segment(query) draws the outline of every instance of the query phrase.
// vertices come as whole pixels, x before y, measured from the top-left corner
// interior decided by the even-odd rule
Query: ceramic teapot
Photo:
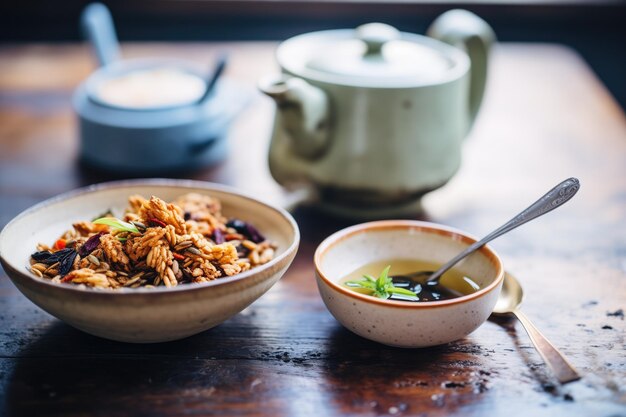
[[[443,186],[460,167],[462,139],[467,135],[480,106],[486,81],[488,53],[495,36],[488,24],[472,13],[462,10],[452,10],[440,16],[428,29],[428,37],[399,31],[382,23],[366,24],[355,29],[322,31],[300,35],[287,40],[278,47],[277,56],[282,74],[261,79],[259,89],[276,101],[277,108],[269,154],[269,165],[272,176],[282,185],[298,182],[312,184],[318,191],[321,206],[335,212],[374,217],[413,210],[425,193]]]

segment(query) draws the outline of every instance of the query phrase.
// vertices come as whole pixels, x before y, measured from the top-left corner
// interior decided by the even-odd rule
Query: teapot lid
[[[469,60],[464,53],[442,42],[422,36],[400,32],[392,26],[380,23],[371,23],[360,26],[354,30],[336,30],[315,32],[294,37],[284,42],[278,49],[278,60],[283,69],[296,75],[337,84],[352,85],[368,87],[407,87],[439,83],[448,79],[459,70],[465,72],[469,66]]]

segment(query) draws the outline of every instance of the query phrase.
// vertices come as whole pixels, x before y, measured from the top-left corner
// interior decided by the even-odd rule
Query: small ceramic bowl
[[[494,251],[486,246],[459,263],[456,268],[474,280],[481,288],[477,292],[454,299],[420,303],[386,300],[355,292],[340,283],[348,274],[369,263],[389,259],[415,259],[443,264],[477,240],[460,231],[437,224],[416,221],[392,220],[365,223],[344,229],[325,239],[317,249],[314,258],[317,282],[321,297],[332,315],[348,329],[365,338],[391,346],[404,347],[425,347],[443,344],[465,337],[486,321],[495,306],[503,281],[504,272],[501,261]]]
[[[125,107],[109,104],[98,96],[97,91],[103,82],[136,72],[163,69],[194,75],[198,78],[206,76],[183,62],[168,60],[139,60],[120,61],[100,68],[76,89],[73,98],[73,106],[77,115],[79,135],[81,139],[81,159],[90,165],[102,170],[140,175],[149,175],[175,171],[187,171],[214,164],[224,159],[227,152],[227,132],[233,120],[249,101],[249,94],[243,87],[226,79],[221,79],[210,96],[205,100],[158,107]]]
[[[44,310],[71,325],[93,335],[124,342],[159,342],[180,339],[214,327],[242,310],[262,295],[278,281],[293,260],[299,244],[299,231],[296,223],[287,212],[223,186],[202,182],[179,180],[134,180],[101,184],[70,192],[40,203],[17,216],[0,232],[0,260],[4,269],[18,289],[29,299]],[[274,259],[268,263],[232,277],[223,278],[202,284],[186,284],[171,288],[100,290],[55,283],[38,278],[27,270],[30,255],[38,242],[53,242],[76,221],[93,218],[109,208],[119,214],[127,205],[128,196],[135,194],[147,196],[155,195],[167,201],[189,192],[208,194],[221,200],[224,214],[249,221],[278,246]]]

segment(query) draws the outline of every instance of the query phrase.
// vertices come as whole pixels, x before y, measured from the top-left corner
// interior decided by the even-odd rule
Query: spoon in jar
[[[557,185],[538,200],[509,221],[480,240],[471,245],[442,266],[436,271],[421,271],[400,275],[394,275],[392,278],[394,282],[410,283],[412,287],[418,283],[421,287],[420,298],[426,301],[455,297],[463,295],[438,284],[442,275],[460,261],[489,242],[518,227],[559,207],[568,201],[576,194],[580,187],[579,179],[569,178]]]
[[[203,94],[197,102],[201,104],[205,102],[212,94],[216,86],[219,79],[224,71],[228,61],[228,57],[226,53],[221,53],[218,57],[215,64],[213,69],[207,79],[206,88]]]
[[[523,291],[521,285],[512,275],[505,273],[505,275],[502,289],[495,307],[493,313],[498,315],[513,314],[520,322],[528,334],[533,344],[544,360],[547,365],[551,368],[558,380],[562,383],[566,383],[580,379],[580,376],[576,370],[565,358],[561,352],[549,342],[523,313],[518,309],[523,299]]]

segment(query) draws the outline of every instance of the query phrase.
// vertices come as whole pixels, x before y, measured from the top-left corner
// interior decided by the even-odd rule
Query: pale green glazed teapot
[[[486,80],[488,53],[495,36],[491,28],[478,16],[463,10],[452,10],[439,17],[428,30],[428,37],[398,31],[390,26],[378,23],[366,24],[354,30],[334,30],[309,33],[291,38],[281,44],[276,52],[282,74],[261,80],[259,89],[275,100],[277,107],[273,134],[269,152],[269,167],[273,176],[279,184],[304,183],[312,185],[318,192],[321,206],[337,213],[363,217],[374,217],[405,213],[414,210],[424,194],[445,184],[459,168],[461,159],[461,142],[468,132],[480,107]]]

